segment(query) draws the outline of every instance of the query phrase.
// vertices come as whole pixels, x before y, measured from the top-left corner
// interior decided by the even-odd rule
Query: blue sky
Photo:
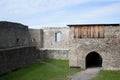
[[[31,28],[37,28],[50,26],[52,27],[61,26],[65,26],[68,24],[85,24],[107,23],[120,23],[120,0],[1,0],[0,3],[0,21],[8,21],[21,23],[27,25]]]

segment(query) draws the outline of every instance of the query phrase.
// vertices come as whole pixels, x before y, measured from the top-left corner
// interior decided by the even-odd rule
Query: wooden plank
[[[103,33],[102,32],[102,28],[103,27],[99,26],[99,35],[101,39]]]
[[[86,25],[85,30],[85,38],[88,38],[88,27]]]
[[[100,38],[102,38],[103,34],[102,27],[100,25],[99,30],[100,34]]]
[[[94,26],[94,38],[98,37],[97,36],[96,34],[97,34],[96,30],[96,26]]]
[[[100,28],[99,32],[100,30],[100,38],[104,38],[104,26],[100,26],[99,30]]]
[[[91,27],[89,27],[90,31],[90,39],[91,37]]]
[[[100,27],[102,26],[98,26],[98,38],[100,38]]]
[[[103,38],[105,38],[105,26],[103,26],[102,30],[103,28]]]
[[[77,38],[77,36],[76,32],[77,28],[75,26],[74,29],[74,38]]]
[[[95,26],[95,38],[98,38],[99,26]]]
[[[75,30],[74,33],[75,38],[78,38],[79,36],[79,32],[78,34],[79,30],[78,32],[79,27],[74,27]]]
[[[81,27],[79,25],[79,38],[81,38]]]
[[[83,27],[81,27],[81,32],[80,30],[81,36],[82,39],[83,37]]]
[[[82,38],[82,27],[80,27],[80,35],[81,33],[80,37]]]
[[[80,27],[78,25],[78,39],[80,36]]]
[[[92,27],[88,26],[87,35],[88,38],[91,38],[91,28]]]
[[[77,38],[79,38],[79,27],[77,25]]]
[[[91,26],[91,38],[94,38],[94,28],[95,27]]]
[[[86,34],[87,30],[85,25],[83,28],[82,26],[82,34],[83,38],[86,38],[87,36],[87,32]]]

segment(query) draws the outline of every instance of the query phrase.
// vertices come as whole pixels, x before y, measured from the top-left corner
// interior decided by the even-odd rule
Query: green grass
[[[66,80],[66,76],[71,75],[74,73],[78,72],[79,71],[81,70],[79,69],[73,68],[69,68],[68,63],[68,61],[66,60],[59,60],[47,59],[45,60],[40,60],[33,64],[29,66],[13,72],[11,72],[6,75],[0,77],[0,80]]]
[[[116,71],[112,70],[101,70],[99,74],[96,78],[92,79],[93,80],[120,80],[120,70]]]

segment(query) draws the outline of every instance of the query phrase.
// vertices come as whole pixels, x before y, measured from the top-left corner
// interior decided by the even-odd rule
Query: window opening
[[[55,42],[60,42],[61,40],[61,34],[62,33],[58,32],[56,33],[55,34]]]

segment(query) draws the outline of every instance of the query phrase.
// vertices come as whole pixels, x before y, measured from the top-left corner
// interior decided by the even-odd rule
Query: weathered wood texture
[[[104,38],[104,26],[75,26],[74,29],[74,38]]]

